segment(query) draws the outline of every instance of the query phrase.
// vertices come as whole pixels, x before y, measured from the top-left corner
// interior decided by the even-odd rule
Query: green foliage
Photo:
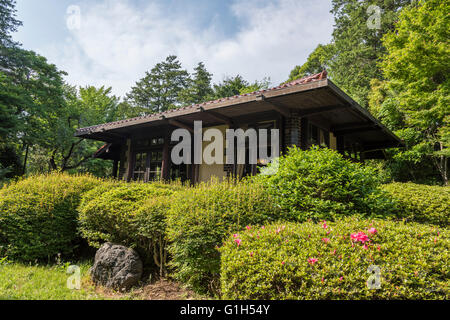
[[[88,176],[72,176],[65,174],[53,174],[49,175],[34,176],[7,185],[0,189],[0,244],[10,258],[23,261],[31,261],[49,258],[59,253],[64,254],[71,254],[74,249],[74,240],[78,239],[77,228],[77,218],[78,214],[76,209],[83,193],[100,184],[101,180]]]
[[[17,31],[17,28],[22,25],[22,22],[16,19],[16,8],[15,10],[16,0],[0,0],[0,47],[9,47],[17,45],[11,38],[11,33]]]
[[[353,98],[365,108],[368,104],[368,95],[372,79],[382,79],[382,73],[378,64],[382,56],[386,53],[386,49],[381,40],[383,35],[392,30],[401,9],[408,6],[414,0],[332,0],[332,11],[335,18],[335,23],[332,42],[335,50],[335,55],[330,65],[329,73],[334,82],[343,89]],[[380,24],[376,27],[377,10],[369,10],[370,6],[376,6],[380,9],[379,14]],[[371,23],[374,28],[368,28]]]
[[[203,62],[200,62],[195,69],[192,79],[188,79],[188,85],[185,90],[181,91],[178,98],[182,104],[187,105],[202,103],[211,99],[213,94],[213,90],[211,84],[212,74],[208,72]]]
[[[450,287],[449,258],[450,232],[446,229],[438,229],[414,223],[409,224],[379,220],[362,220],[352,217],[329,224],[307,222],[302,224],[288,223],[270,225],[264,228],[252,226],[249,231],[240,229],[239,233],[234,236],[230,236],[221,249],[221,279],[222,299],[348,299],[448,299]],[[375,275],[368,272],[369,266],[378,266],[380,271],[380,289],[369,289],[368,284],[376,285]],[[370,241],[363,243],[359,241],[352,241],[351,235],[363,231]],[[376,229],[376,235],[369,232],[370,228]]]
[[[259,175],[254,179],[262,184],[272,196],[274,200],[281,209],[294,220],[299,221],[326,219],[334,220],[346,215],[358,214],[374,216],[384,216],[393,212],[393,205],[379,188],[380,184],[374,169],[370,167],[351,162],[335,151],[327,148],[314,147],[306,152],[296,147],[290,149],[288,153],[280,158],[278,162],[270,164],[268,170],[274,169],[275,173],[271,175]]]
[[[181,63],[178,61],[176,56],[168,56],[165,61],[158,63],[150,72],[146,72],[145,77],[138,81],[134,87],[132,87],[131,92],[127,94],[127,101],[136,108],[141,108],[141,114],[148,114],[165,111],[179,106],[178,96],[183,90],[187,88],[189,75],[187,71],[182,69]]]
[[[214,84],[214,99],[218,99],[238,95],[249,93],[260,90],[269,88],[270,83],[270,79],[266,78],[260,81],[256,81],[253,83],[248,83],[242,76],[238,75],[234,77],[226,77],[222,82],[218,84]]]
[[[216,248],[232,230],[238,229],[249,224],[257,224],[280,219],[280,211],[275,206],[271,198],[261,186],[247,182],[235,183],[226,181],[221,183],[204,183],[176,195],[172,202],[168,215],[168,238],[171,243],[169,249],[172,259],[171,264],[176,268],[175,277],[180,280],[190,285],[199,292],[217,292],[219,275],[220,255]]]
[[[450,53],[449,45],[450,5],[448,1],[429,0],[419,2],[419,5],[403,9],[394,30],[383,37],[383,44],[388,51],[381,64],[382,71],[387,79],[384,85],[386,89],[386,96],[379,101],[375,101],[373,109],[392,110],[387,114],[400,114],[404,120],[396,129],[416,132],[416,138],[404,153],[397,156],[403,160],[410,156],[414,159],[420,159],[431,160],[440,174],[444,183],[448,184],[448,158],[450,154],[449,134],[450,108],[450,83],[447,75],[450,70],[450,63],[448,57]]]
[[[334,16],[335,23],[331,43],[326,45],[319,44],[303,65],[295,67],[290,73],[289,81],[311,74],[317,73],[327,69],[330,78],[353,98],[364,107],[368,107],[368,97],[371,87],[371,80],[376,79],[383,80],[378,63],[387,50],[382,43],[382,36],[392,30],[400,10],[414,1],[411,0],[333,0],[331,12]],[[377,12],[370,7],[375,5],[380,9],[379,26],[374,24]]]
[[[296,66],[291,72],[288,80],[289,82],[306,76],[322,72],[324,70],[328,69],[333,58],[334,54],[334,45],[330,44],[325,45],[319,44],[313,52],[308,56],[307,60],[304,64],[300,66]]]
[[[447,227],[450,225],[450,187],[435,186],[423,185],[411,183],[392,183],[383,186],[383,189],[386,191],[396,200],[398,208],[402,216],[409,220],[425,223],[429,223]]]
[[[84,196],[79,208],[80,215],[79,219],[81,235],[94,247],[100,247],[102,243],[107,242],[117,243],[136,248],[143,259],[153,261],[159,267],[161,276],[165,271],[165,263],[167,259],[165,230],[166,212],[174,193],[183,189],[181,185],[175,184],[171,185],[159,183],[151,183],[145,184],[139,183],[108,182],[90,191]]]

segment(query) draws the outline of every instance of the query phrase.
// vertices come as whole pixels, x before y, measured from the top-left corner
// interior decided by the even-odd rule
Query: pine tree
[[[186,89],[188,84],[189,74],[186,70],[182,69],[181,63],[178,61],[176,56],[172,55],[167,57],[165,61],[156,64],[154,68],[150,72],[146,72],[145,77],[138,81],[134,87],[132,87],[131,92],[126,95],[126,99],[133,107],[142,108],[142,114],[148,114],[160,112],[179,107],[180,103],[178,99],[180,92]]]
[[[179,99],[181,103],[186,105],[202,103],[211,99],[213,94],[213,90],[211,84],[212,74],[208,72],[203,62],[200,62],[194,70],[194,74],[192,75],[192,79],[189,79],[189,84],[187,88],[181,92],[180,91]]]

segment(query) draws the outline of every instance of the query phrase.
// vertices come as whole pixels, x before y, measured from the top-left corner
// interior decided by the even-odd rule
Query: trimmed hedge
[[[380,183],[373,168],[351,162],[335,151],[327,148],[314,147],[306,151],[295,147],[289,149],[288,154],[280,157],[278,162],[269,165],[267,171],[274,169],[274,174],[268,175],[258,175],[254,179],[265,187],[284,212],[291,216],[291,220],[304,221],[308,219],[319,220],[334,220],[346,216],[358,214],[374,217],[381,217],[394,214],[394,205],[380,188]]]
[[[204,292],[217,293],[219,286],[220,256],[217,248],[231,231],[246,225],[263,223],[277,220],[281,217],[281,213],[265,190],[259,185],[246,182],[237,183],[225,181],[220,183],[204,183],[177,195],[174,199],[168,213],[168,237],[171,243],[169,249],[172,259],[171,264],[175,269],[175,275],[177,279],[190,285],[198,292]]]
[[[354,216],[334,223],[317,223],[307,222],[302,224],[288,223],[270,225],[264,228],[252,226],[250,230],[242,230],[234,236],[230,236],[221,250],[221,286],[223,298],[228,299],[448,299],[450,286],[449,252],[450,234],[448,230],[419,224],[378,220],[360,220]],[[368,282],[376,286],[373,274],[368,273],[368,268],[373,265],[380,267],[380,289],[368,289]]]
[[[30,261],[47,259],[59,253],[64,255],[72,253],[74,249],[74,240],[78,239],[77,228],[77,218],[78,214],[76,209],[83,193],[101,184],[102,180],[89,176],[80,175],[76,176],[65,174],[51,174],[47,175],[33,176],[5,186],[0,190],[0,244],[3,248],[2,253],[15,260]]]
[[[91,246],[100,247],[103,242],[112,242],[136,248],[144,259],[153,259],[160,268],[161,274],[164,268],[166,239],[165,232],[165,215],[170,202],[170,196],[182,189],[181,185],[175,184],[171,185],[159,183],[130,183],[116,182],[103,185],[89,192],[84,196],[79,208],[79,220],[81,233]]]
[[[425,223],[429,223],[448,227],[450,224],[450,187],[433,186],[410,183],[392,183],[383,186],[383,189],[389,193],[397,202],[397,208],[399,209],[400,215],[409,220]]]

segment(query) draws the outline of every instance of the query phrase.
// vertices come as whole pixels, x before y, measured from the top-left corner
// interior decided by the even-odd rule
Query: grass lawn
[[[81,270],[81,290],[72,290],[67,287],[67,280],[71,275],[66,273],[68,265],[56,265],[52,266],[38,265],[28,265],[16,263],[0,264],[0,299],[17,300],[15,299],[28,300],[67,300],[104,299],[100,294],[96,293],[94,286],[89,284],[88,271],[90,264],[86,263],[81,263],[77,264]]]
[[[206,297],[200,297],[176,283],[167,280],[163,280],[133,289],[126,293],[122,293],[109,289],[94,286],[89,277],[89,268],[93,265],[89,262],[80,262],[75,264],[80,267],[81,273],[81,286],[80,290],[72,290],[67,287],[67,280],[72,275],[67,273],[69,263],[57,265],[31,265],[16,263],[5,263],[0,260],[0,300],[109,300],[113,299],[128,300],[143,300],[147,299],[151,300],[192,299],[203,299]]]

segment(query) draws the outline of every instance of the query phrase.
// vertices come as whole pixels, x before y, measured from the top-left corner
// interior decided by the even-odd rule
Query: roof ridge
[[[168,110],[156,113],[130,118],[92,126],[78,129],[77,132],[83,132],[88,130],[105,126],[124,123],[136,120],[140,120],[163,116],[167,114],[181,110],[186,110],[211,104],[219,103],[220,102],[235,99],[242,97],[254,95],[266,92],[280,89],[293,86],[321,80],[327,79],[327,71],[323,70],[322,72],[303,77],[268,89],[263,89],[243,94],[227,97],[221,98],[200,103],[181,107]]]

